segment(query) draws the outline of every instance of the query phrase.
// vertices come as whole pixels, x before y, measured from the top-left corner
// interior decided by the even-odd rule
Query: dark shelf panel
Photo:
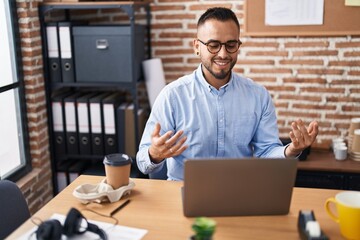
[[[79,9],[87,10],[90,9],[111,9],[118,8],[129,11],[130,10],[135,10],[135,8],[145,7],[145,8],[149,7],[147,2],[122,1],[111,1],[107,2],[82,2],[68,3],[60,2],[46,3],[42,3],[40,6],[42,13],[55,10]]]
[[[130,91],[135,89],[134,88],[134,83],[126,83],[118,82],[120,83],[110,82],[74,82],[70,83],[51,83],[50,85],[52,89],[58,89],[67,87],[78,88],[94,88],[108,90],[115,90],[113,89],[120,90],[125,89]],[[137,85],[143,81],[139,81],[135,84]]]

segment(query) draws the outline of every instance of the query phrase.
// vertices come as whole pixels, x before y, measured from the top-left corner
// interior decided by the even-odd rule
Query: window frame
[[[32,170],[30,150],[30,145],[28,128],[28,124],[26,102],[24,81],[23,66],[21,50],[21,46],[20,31],[18,23],[18,17],[17,10],[16,1],[10,0],[4,0],[7,29],[9,33],[9,37],[12,37],[12,43],[14,44],[9,44],[9,48],[13,51],[14,62],[10,59],[12,67],[17,71],[14,71],[14,82],[0,87],[0,94],[1,94],[7,91],[16,90],[18,91],[18,98],[15,100],[16,108],[21,110],[20,112],[16,111],[17,112],[17,116],[21,123],[17,122],[18,127],[20,123],[19,131],[21,131],[22,138],[22,143],[20,143],[23,148],[23,157],[25,157],[24,161],[19,165],[15,171],[9,174],[4,174],[4,176],[0,176],[1,179],[7,179],[12,181],[16,181],[27,174]]]

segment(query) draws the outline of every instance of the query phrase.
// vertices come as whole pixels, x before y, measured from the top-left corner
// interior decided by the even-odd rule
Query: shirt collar
[[[196,76],[200,83],[210,92],[213,90],[219,91],[218,90],[209,84],[206,80],[203,75],[202,68],[202,64],[200,63],[196,71]],[[233,83],[233,80],[234,76],[233,72],[231,72],[231,76],[229,82],[220,88],[220,90],[223,89],[226,91],[228,88],[232,87]]]

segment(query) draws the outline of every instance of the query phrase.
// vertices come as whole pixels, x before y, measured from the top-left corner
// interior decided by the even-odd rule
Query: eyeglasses
[[[217,54],[221,49],[223,44],[224,46],[225,44],[225,48],[228,53],[235,53],[239,48],[242,43],[240,40],[231,40],[224,43],[219,42],[221,41],[211,40],[205,43],[199,39],[197,39],[198,41],[206,46],[207,46],[208,51],[213,54]]]

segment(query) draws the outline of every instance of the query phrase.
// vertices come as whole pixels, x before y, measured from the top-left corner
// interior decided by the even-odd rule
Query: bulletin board
[[[244,36],[319,36],[333,36],[356,35],[360,35],[360,7],[352,6],[345,6],[345,0],[324,0],[324,14],[323,25],[307,25],[285,26],[273,26],[265,25],[265,0],[245,0],[245,9]]]

